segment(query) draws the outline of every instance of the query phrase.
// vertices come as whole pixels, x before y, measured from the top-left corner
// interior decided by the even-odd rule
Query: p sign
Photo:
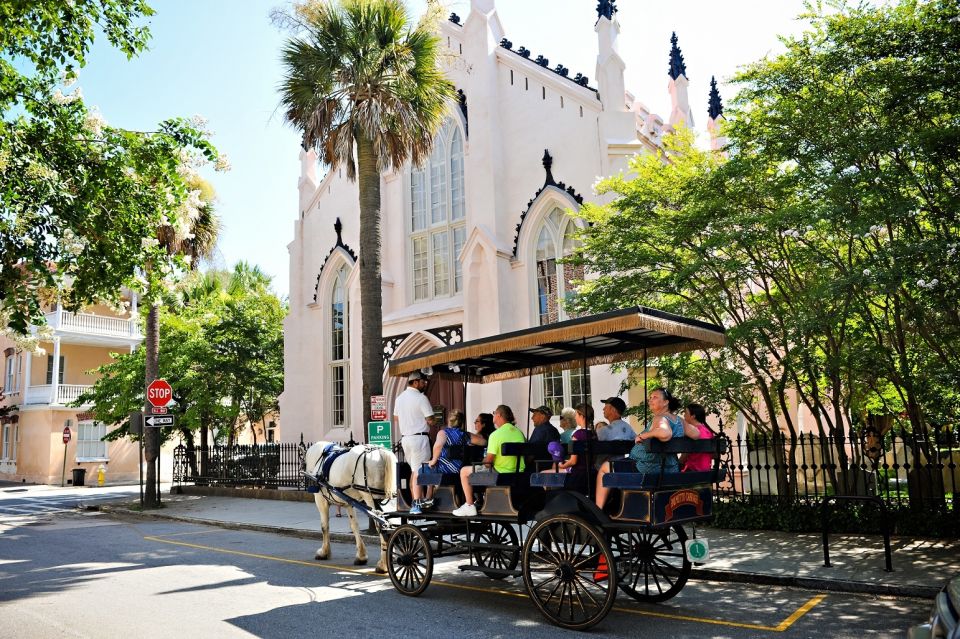
[[[147,388],[147,399],[152,406],[157,407],[162,407],[167,405],[172,399],[172,388],[166,380],[162,379],[156,379]]]
[[[391,422],[387,421],[372,421],[368,423],[368,442],[370,445],[383,447],[389,450],[392,448],[392,443]]]

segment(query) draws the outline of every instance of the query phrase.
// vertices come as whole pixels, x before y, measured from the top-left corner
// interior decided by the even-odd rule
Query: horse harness
[[[317,463],[314,474],[321,486],[330,488],[329,474],[336,459],[352,450],[332,443],[324,448]],[[353,483],[347,486],[332,486],[339,489],[351,488],[362,491],[378,497],[385,496],[385,492],[379,489],[371,488],[368,483],[367,456],[371,453],[377,451],[379,447],[364,445],[362,453],[357,458],[351,477],[355,479],[361,460],[364,465],[364,485]]]

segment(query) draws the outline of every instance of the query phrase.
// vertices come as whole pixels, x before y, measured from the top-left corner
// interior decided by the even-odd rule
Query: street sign
[[[168,413],[168,409],[166,407],[162,407],[152,406],[151,409],[151,414],[158,415],[166,414]]]
[[[152,415],[144,419],[145,426],[151,428],[170,427],[174,426],[174,415]]]
[[[707,540],[703,538],[698,538],[686,541],[686,553],[688,560],[694,563],[705,563],[709,558],[709,546]]]
[[[392,443],[391,422],[387,421],[372,421],[368,423],[368,444],[376,446],[380,446],[389,450],[392,448]]]
[[[72,435],[71,431],[69,427],[65,427],[63,430],[63,444],[67,444],[71,441]]]
[[[386,395],[373,395],[370,397],[371,415],[371,420],[375,422],[379,422],[387,420]]]
[[[162,407],[167,405],[172,399],[172,388],[166,380],[162,379],[156,379],[147,388],[147,399],[150,404],[155,407]]]

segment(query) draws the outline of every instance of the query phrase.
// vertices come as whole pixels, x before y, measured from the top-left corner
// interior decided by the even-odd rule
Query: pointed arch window
[[[575,293],[574,282],[583,279],[584,272],[582,267],[569,264],[559,264],[558,259],[571,255],[577,246],[576,231],[576,222],[558,207],[554,207],[544,220],[538,234],[535,249],[535,260],[537,295],[537,309],[539,324],[543,325],[569,319],[570,315],[563,304]],[[590,381],[589,370],[584,374],[579,368],[568,371],[543,374],[543,403],[552,409],[555,415],[559,415],[563,407],[590,401]]]
[[[410,278],[414,302],[453,295],[462,291],[463,281],[461,267],[458,258],[466,239],[465,217],[464,144],[461,132],[452,120],[448,120],[434,142],[434,150],[423,167],[413,169],[411,173],[410,266]]]
[[[347,404],[349,372],[348,305],[346,281],[347,277],[347,266],[341,265],[335,276],[331,293],[330,302],[330,385],[329,393],[331,410],[330,416],[333,427],[345,426],[347,422]]]

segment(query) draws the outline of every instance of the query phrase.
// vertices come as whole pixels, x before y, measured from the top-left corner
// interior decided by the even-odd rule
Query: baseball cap
[[[531,408],[529,411],[530,413],[539,412],[547,416],[548,418],[553,416],[552,410],[548,407],[544,405],[535,408]]]
[[[617,410],[621,415],[625,412],[627,407],[625,402],[619,397],[612,397],[602,400],[602,403],[609,404]]]

